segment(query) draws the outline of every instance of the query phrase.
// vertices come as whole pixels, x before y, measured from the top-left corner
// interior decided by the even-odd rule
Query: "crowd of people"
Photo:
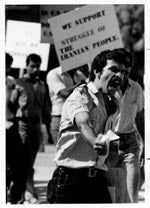
[[[59,129],[59,124],[61,116],[61,112],[63,104],[68,95],[72,92],[75,87],[76,87],[87,80],[85,75],[79,67],[63,74],[60,67],[56,68],[48,73],[47,78],[47,85],[40,79],[39,74],[40,66],[42,61],[40,56],[36,54],[29,54],[26,59],[26,69],[22,78],[15,79],[11,74],[11,65],[13,61],[13,58],[10,54],[6,53],[6,150],[7,172],[7,200],[14,204],[23,202],[24,200],[30,203],[35,203],[38,197],[34,185],[34,170],[33,168],[36,156],[42,141],[42,131],[41,127],[44,122],[47,130],[49,144],[56,144],[57,140],[57,136]],[[11,139],[15,137],[15,142]]]
[[[144,173],[141,178],[141,165],[144,158],[144,87],[143,79],[144,71],[144,40],[143,16],[144,7],[135,8],[137,13],[133,13],[133,7],[127,6],[121,7],[116,5],[116,11],[119,21],[124,44],[124,48],[118,48],[111,50],[105,50],[96,55],[92,62],[90,67],[86,65],[63,72],[61,66],[56,67],[47,72],[45,81],[42,80],[39,75],[42,60],[40,56],[36,54],[29,54],[26,58],[26,70],[22,77],[14,78],[11,74],[11,66],[13,62],[13,58],[10,54],[6,53],[6,202],[11,204],[36,203],[38,195],[34,186],[34,164],[42,139],[42,132],[41,128],[43,123],[45,124],[48,136],[48,143],[54,145],[56,152],[54,160],[56,164],[56,168],[47,185],[47,203],[113,203],[108,188],[105,172],[112,168],[122,167],[126,173],[126,177],[127,191],[130,203],[137,203],[139,189],[144,179]],[[141,24],[137,19],[141,15]],[[111,141],[113,137],[117,139]]]
[[[29,54],[26,59],[26,72],[22,78],[15,79],[9,74],[11,65],[13,61],[13,57],[6,53],[6,153],[7,175],[6,179],[7,183],[7,200],[13,204],[20,203],[35,203],[38,197],[34,185],[34,170],[33,168],[36,156],[39,149],[42,135],[41,130],[42,123],[45,123],[47,132],[51,139],[50,143],[56,145],[56,157],[55,155],[56,169],[48,184],[47,191],[47,201],[50,203],[112,203],[110,195],[107,189],[107,181],[104,173],[110,168],[120,167],[124,168],[127,174],[127,189],[130,201],[132,203],[138,202],[138,195],[140,184],[140,165],[143,154],[143,142],[136,123],[136,119],[144,115],[144,99],[143,90],[138,83],[129,78],[129,76],[132,66],[132,57],[130,53],[122,47],[114,50],[106,50],[97,55],[92,62],[90,71],[85,73],[82,67],[76,68],[63,73],[61,66],[54,69],[49,72],[46,79],[47,84],[40,80],[39,76],[39,71],[42,60],[38,54]],[[110,142],[105,141],[111,138],[109,131],[113,132],[120,139]]]
[[[36,191],[35,191],[33,178],[34,172],[33,166],[39,147],[41,139],[41,125],[45,120],[45,125],[47,126],[48,134],[50,134],[49,130],[50,120],[50,103],[47,91],[44,83],[39,79],[38,75],[40,67],[42,61],[40,56],[36,54],[31,54],[27,57],[26,62],[26,67],[27,73],[21,78],[15,79],[10,76],[9,75],[10,66],[13,60],[13,58],[8,54],[6,54],[6,128],[7,132],[6,137],[6,154],[7,168],[11,171],[8,171],[8,177],[12,179],[7,185],[10,191],[9,198],[10,203],[21,203],[24,199],[29,200],[35,200],[37,197]]]
[[[125,48],[132,53],[133,57],[133,62],[132,69],[130,75],[130,76],[133,80],[139,82],[142,87],[144,90],[144,79],[143,81],[144,73],[144,34],[145,30],[144,23],[144,5],[138,4],[134,5],[115,5],[116,12],[119,24],[121,34],[124,45]]]

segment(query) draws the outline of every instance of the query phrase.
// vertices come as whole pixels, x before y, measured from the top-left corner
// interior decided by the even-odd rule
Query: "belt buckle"
[[[89,168],[88,171],[88,177],[95,177],[97,173],[97,170],[96,169],[92,167],[93,168]]]

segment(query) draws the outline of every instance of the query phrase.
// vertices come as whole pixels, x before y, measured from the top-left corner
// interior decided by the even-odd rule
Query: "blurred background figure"
[[[46,88],[44,82],[39,79],[39,74],[40,66],[42,61],[40,56],[36,54],[29,54],[26,59],[26,70],[27,72],[24,77],[16,80],[16,86],[14,98],[14,102],[17,107],[16,112],[16,118],[18,122],[18,127],[19,127],[18,131],[25,149],[25,153],[26,163],[24,164],[27,170],[27,182],[26,186],[25,199],[26,203],[36,203],[38,197],[34,186],[34,182],[33,178],[34,174],[34,170],[33,167],[38,150],[40,145],[41,137],[41,126],[43,119],[46,123],[46,127],[50,123],[49,118],[50,120],[50,105],[48,97]],[[50,127],[47,127],[48,132]]]
[[[143,81],[144,75],[144,55],[145,57],[144,50],[145,46],[144,45],[144,5],[140,4],[142,5],[117,5],[115,6],[116,12],[118,19],[119,24],[123,42],[125,49],[132,53],[133,59],[133,66],[130,74],[130,78],[139,83],[144,90],[144,79]]]
[[[143,91],[140,85],[129,78],[130,71],[132,67],[132,55],[123,48],[119,48],[114,50],[118,56],[118,58],[121,53],[124,63],[124,67],[120,66],[120,72],[118,75],[121,80],[120,90],[114,94],[115,99],[118,106],[118,109],[113,117],[112,121],[109,125],[110,129],[114,132],[119,135],[120,138],[116,141],[112,141],[110,144],[110,151],[107,159],[109,168],[119,167],[123,167],[125,170],[127,175],[126,180],[128,196],[131,203],[138,203],[138,197],[140,181],[140,163],[143,150],[143,143],[140,133],[139,135],[138,127],[136,123],[137,117],[138,116],[142,117],[144,112],[144,96]],[[108,118],[106,126],[108,125],[109,121]]]
[[[7,202],[9,202],[13,204],[19,204],[23,203],[24,199],[24,195],[26,183],[26,170],[25,165],[24,148],[20,137],[18,133],[18,129],[17,122],[15,118],[16,108],[13,101],[13,96],[16,84],[16,83],[15,79],[11,76],[10,75],[11,67],[13,60],[12,56],[6,52],[5,56],[6,66],[6,198]]]
[[[87,81],[86,80],[88,76],[88,70],[86,69],[82,69],[82,67],[73,69],[69,71],[65,72],[62,72],[62,69],[60,65],[59,67],[52,69],[47,75],[47,83],[49,90],[49,95],[52,103],[51,120],[50,130],[54,144],[56,144],[57,140],[57,135],[58,137],[60,118],[61,120],[62,107],[66,99],[74,89],[74,88],[83,83]],[[85,70],[86,74],[84,72]]]
[[[116,5],[115,7],[117,16],[124,45],[125,49],[127,49],[132,54],[133,60],[132,68],[129,76],[131,79],[139,83],[143,90],[144,90],[144,83],[145,63],[145,45],[144,41],[145,31],[145,26],[144,9],[144,5],[142,4],[136,5],[138,4],[130,5],[125,5],[121,4],[123,5]],[[138,129],[143,140],[143,144],[145,144],[145,114],[143,114],[137,116],[136,123],[138,127]],[[141,163],[141,175],[140,186],[142,186],[145,180],[144,161],[142,165]],[[144,157],[145,151],[143,151],[143,159]]]

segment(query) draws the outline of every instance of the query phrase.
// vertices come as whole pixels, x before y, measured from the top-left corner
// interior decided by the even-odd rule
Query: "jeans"
[[[61,116],[56,116],[52,115],[51,117],[51,121],[50,130],[54,144],[56,145],[57,141],[58,134],[59,130],[59,126],[61,118]]]
[[[20,120],[19,123],[19,134],[21,138],[24,145],[26,161],[27,171],[27,178],[26,191],[30,192],[33,196],[37,197],[37,196],[34,185],[34,179],[33,181],[34,175],[34,170],[33,168],[37,153],[40,145],[41,133],[41,124],[39,123],[36,124],[35,122],[25,122]]]
[[[139,135],[135,132],[132,133],[123,135],[120,135],[120,137],[119,141],[114,141],[110,143],[110,147],[109,151],[110,151],[108,156],[107,161],[108,168],[119,167],[121,167],[125,169],[127,176],[126,180],[127,186],[127,190],[129,197],[131,203],[135,203],[138,202],[138,195],[140,179],[140,142],[138,136]]]
[[[11,128],[6,130],[6,176],[6,182],[7,190],[10,191],[10,195],[8,197],[8,191],[6,194],[7,201],[9,201],[13,204],[22,203],[24,199],[24,194],[26,185],[27,177],[27,171],[26,162],[24,145],[22,143],[18,133],[18,128],[17,123],[14,123],[14,124]]]
[[[88,173],[88,168],[83,168],[77,169],[62,167],[57,167],[53,174],[52,178],[49,182],[47,188],[47,201],[50,203],[112,203],[110,195],[107,189],[107,185],[104,174],[104,171],[98,170],[98,172],[95,176],[91,177],[88,176],[87,171]]]

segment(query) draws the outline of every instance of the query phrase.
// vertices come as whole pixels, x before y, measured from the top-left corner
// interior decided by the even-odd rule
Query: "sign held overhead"
[[[80,8],[64,14],[55,17],[48,20],[51,27],[52,32],[55,46],[59,61],[63,71],[67,71],[91,62],[96,55],[102,51],[106,49],[111,49],[121,47],[123,47],[123,45],[119,28],[117,19],[113,5],[102,5],[92,5],[84,6]]]
[[[41,42],[44,43],[49,43],[54,44],[52,36],[51,27],[50,29],[50,24],[48,23],[48,19],[53,17],[70,11],[78,7],[84,6],[82,5],[77,5],[72,4],[70,5],[40,5],[40,15],[41,31]]]
[[[13,57],[13,62],[12,67],[17,68],[25,68],[26,61],[25,63],[25,61],[27,56],[32,53],[35,53],[41,56],[42,60],[41,66],[40,70],[46,71],[47,69],[49,53],[50,48],[50,44],[44,44],[40,43],[41,33],[41,25],[38,23],[24,22],[20,21],[8,20],[7,23],[6,43],[6,52],[10,53]]]

